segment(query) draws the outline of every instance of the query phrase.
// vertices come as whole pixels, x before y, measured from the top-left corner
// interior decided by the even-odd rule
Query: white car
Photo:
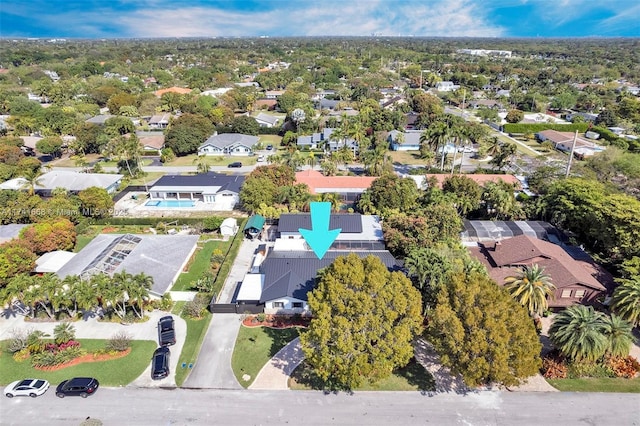
[[[258,155],[257,160],[257,162],[264,162],[265,160],[265,156],[263,155]]]
[[[5,388],[4,393],[8,398],[12,398],[15,396],[29,396],[34,398],[43,394],[47,391],[50,385],[48,381],[41,379],[23,379],[25,380],[14,381]]]

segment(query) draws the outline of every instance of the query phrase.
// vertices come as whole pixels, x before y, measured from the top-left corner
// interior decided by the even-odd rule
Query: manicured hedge
[[[510,123],[503,126],[504,132],[510,134],[516,134],[537,133],[546,130],[553,130],[567,132],[575,132],[577,129],[581,134],[589,130],[589,123],[583,123],[562,124],[542,123]]]

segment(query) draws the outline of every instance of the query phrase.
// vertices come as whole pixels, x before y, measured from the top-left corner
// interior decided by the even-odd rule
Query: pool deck
[[[194,207],[165,207],[147,206],[146,203],[151,201],[144,192],[133,192],[126,197],[118,201],[114,207],[114,217],[205,217],[217,212],[225,216],[239,216],[243,214],[230,208],[229,204],[206,204],[202,202],[196,201]],[[136,196],[135,200],[132,196]]]

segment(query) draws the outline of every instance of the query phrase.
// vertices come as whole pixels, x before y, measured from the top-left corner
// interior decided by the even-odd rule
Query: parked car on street
[[[264,162],[265,160],[265,156],[263,155],[259,155],[257,158],[257,162]]]
[[[94,378],[84,377],[77,378],[73,378],[62,382],[56,387],[56,396],[63,398],[66,396],[80,396],[84,398],[95,393],[99,386],[98,380]]]
[[[160,318],[158,322],[158,338],[159,346],[168,346],[176,344],[176,338],[174,324],[174,320],[172,316],[165,316]]]
[[[163,347],[157,348],[154,353],[152,359],[152,366],[151,375],[152,379],[157,380],[165,378],[170,374],[169,359],[170,361],[170,351],[168,347],[164,346]]]
[[[4,389],[4,393],[8,398],[12,398],[15,396],[29,396],[34,398],[43,394],[49,389],[50,385],[48,381],[41,379],[25,379],[21,380],[15,381],[10,384]]]
[[[233,162],[228,165],[229,168],[238,168],[242,167],[242,163],[240,162]]]
[[[266,146],[266,150],[271,150],[273,149],[273,145],[271,144],[269,144]]]

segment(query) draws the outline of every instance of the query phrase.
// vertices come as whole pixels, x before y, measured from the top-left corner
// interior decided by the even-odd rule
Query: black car
[[[233,162],[228,165],[229,168],[238,168],[242,167],[242,163],[240,162]]]
[[[166,316],[161,318],[158,322],[158,334],[159,346],[165,346],[174,345],[176,342],[176,337],[174,325],[174,320],[172,316]]]
[[[66,396],[80,396],[84,398],[95,393],[99,386],[98,380],[94,378],[82,377],[66,380],[59,384],[56,389],[56,396],[63,398]]]
[[[165,378],[170,374],[169,360],[170,358],[170,351],[168,347],[164,346],[156,349],[153,355],[152,362],[152,366],[151,375],[152,379],[157,380]]]
[[[273,145],[271,144],[269,144],[266,146],[266,150],[271,150],[273,149]]]

